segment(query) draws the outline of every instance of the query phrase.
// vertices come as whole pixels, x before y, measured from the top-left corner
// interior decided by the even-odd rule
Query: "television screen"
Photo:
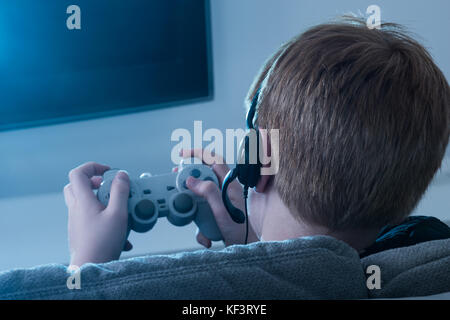
[[[211,97],[212,88],[210,71],[209,36],[209,13],[207,0],[77,0],[71,1],[16,0],[0,2],[0,130],[76,120],[163,107]]]

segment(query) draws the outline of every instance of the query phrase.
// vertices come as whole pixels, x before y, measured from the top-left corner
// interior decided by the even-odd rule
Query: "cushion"
[[[369,256],[361,260],[364,270],[370,265],[376,265],[380,267],[381,277],[381,289],[368,290],[369,297],[374,298],[387,298],[404,297],[433,295],[450,291],[450,239],[424,242],[416,245],[383,251]]]
[[[80,289],[69,289],[66,282],[70,275],[67,266],[60,264],[51,264],[25,269],[16,269],[0,272],[0,299],[352,299],[420,297],[450,292],[450,239],[430,241],[407,247],[393,249],[377,253],[361,259],[355,250],[343,242],[328,236],[314,236],[291,240],[253,243],[247,246],[232,246],[219,251],[205,250],[168,255],[145,256],[102,264],[86,264],[80,270]],[[371,265],[380,266],[381,288],[369,290],[366,285],[366,270]]]
[[[363,299],[368,297],[364,274],[358,253],[345,243],[328,236],[316,236],[284,241],[254,243],[247,246],[231,246],[219,251],[205,250],[169,255],[147,256],[101,264],[86,264],[80,270],[80,289],[68,289],[66,282],[69,276],[66,266],[57,264],[46,265],[28,269],[16,269],[0,273],[0,299]]]

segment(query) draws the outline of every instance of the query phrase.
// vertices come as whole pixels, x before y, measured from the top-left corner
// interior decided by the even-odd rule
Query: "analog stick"
[[[173,205],[176,211],[180,213],[186,213],[192,210],[192,209],[194,205],[192,198],[192,197],[185,193],[181,193],[177,195],[173,201]]]
[[[152,201],[148,200],[141,200],[135,207],[135,212],[137,217],[143,220],[147,220],[151,218],[154,214],[155,210],[155,207]]]

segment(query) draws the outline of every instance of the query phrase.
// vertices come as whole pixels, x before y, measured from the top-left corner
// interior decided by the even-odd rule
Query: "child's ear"
[[[271,165],[270,161],[271,153],[271,148],[270,137],[267,130],[263,129],[259,129],[260,143],[260,151],[259,156],[262,163],[262,167],[270,167]],[[255,188],[255,191],[261,193],[265,192],[269,183],[274,177],[273,175],[261,175],[259,180]]]

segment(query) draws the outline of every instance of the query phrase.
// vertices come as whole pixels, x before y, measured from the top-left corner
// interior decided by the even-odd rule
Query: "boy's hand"
[[[107,207],[101,204],[93,193],[93,189],[98,189],[102,180],[101,175],[110,168],[90,161],[72,170],[69,174],[70,183],[64,187],[65,202],[68,208],[68,230],[71,259],[70,264],[80,266],[87,262],[100,263],[118,259],[124,247],[126,239],[128,216],[129,177],[125,172],[121,171],[117,174],[112,183],[109,202]],[[125,250],[131,250],[131,245],[128,241],[125,246]]]
[[[200,149],[194,149],[190,150],[182,150],[180,155],[185,158],[190,158],[195,157],[203,160],[204,164],[210,165],[219,180],[219,188],[213,181],[205,181],[191,177],[187,179],[186,184],[189,189],[197,195],[205,198],[208,202],[213,212],[218,226],[221,231],[226,246],[237,244],[243,244],[245,240],[245,236],[246,228],[245,224],[237,224],[231,218],[222,201],[221,192],[221,186],[226,175],[230,169],[221,156],[217,155],[213,156],[207,151]],[[244,212],[243,188],[237,181],[233,181],[228,188],[228,195],[233,204]],[[202,245],[208,248],[211,246],[211,240],[207,238],[199,231],[197,233],[197,241]],[[248,243],[258,241],[258,239],[250,224],[249,225]]]

